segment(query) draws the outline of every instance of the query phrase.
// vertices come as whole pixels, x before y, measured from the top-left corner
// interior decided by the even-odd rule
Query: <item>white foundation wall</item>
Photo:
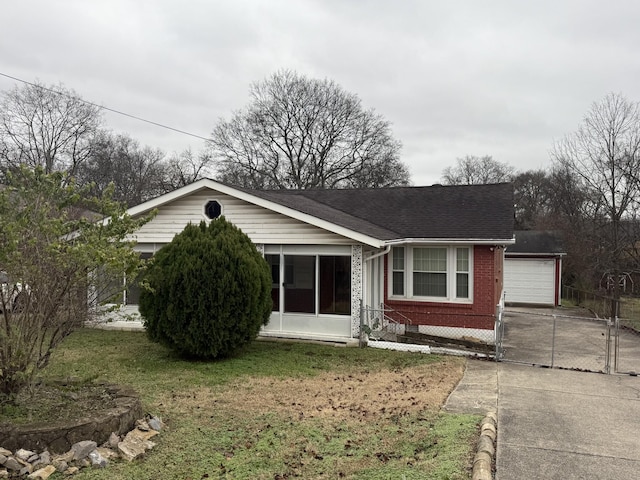
[[[418,325],[418,333],[434,336],[455,339],[476,339],[491,345],[495,344],[495,330],[466,328],[443,326]],[[405,330],[404,324],[389,323],[386,330],[392,333],[400,335],[404,334]]]

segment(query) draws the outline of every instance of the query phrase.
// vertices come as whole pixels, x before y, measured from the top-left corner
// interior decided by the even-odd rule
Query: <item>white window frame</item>
[[[473,297],[474,269],[473,265],[474,255],[473,245],[423,245],[418,244],[414,245],[402,245],[394,246],[388,256],[388,295],[390,299],[397,300],[405,300],[442,303],[463,303],[468,304],[473,303]],[[430,296],[421,296],[413,294],[413,252],[414,248],[446,248],[447,252],[447,264],[446,275],[447,283],[446,296],[442,297]],[[394,270],[393,261],[393,248],[404,248],[404,295],[393,295],[393,271],[398,272],[398,268]],[[457,298],[457,273],[468,273],[468,297]],[[464,248],[469,251],[468,272],[459,272],[457,269],[457,249]]]

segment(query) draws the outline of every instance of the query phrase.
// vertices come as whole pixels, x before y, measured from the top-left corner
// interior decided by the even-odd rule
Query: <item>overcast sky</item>
[[[640,2],[636,0],[496,0],[492,1],[362,0],[178,0],[4,0],[0,15],[0,73],[47,84],[62,83],[90,101],[206,137],[218,120],[247,105],[249,85],[281,69],[290,69],[311,77],[332,79],[361,98],[364,107],[374,109],[391,122],[394,136],[403,143],[402,159],[410,168],[414,185],[428,185],[440,181],[442,170],[464,155],[489,155],[520,170],[550,167],[549,151],[554,141],[575,130],[592,103],[611,91],[640,102]],[[142,143],[168,151],[202,150],[203,141],[107,112],[104,120],[113,131],[128,133]],[[9,90],[17,83],[0,75],[0,90]]]

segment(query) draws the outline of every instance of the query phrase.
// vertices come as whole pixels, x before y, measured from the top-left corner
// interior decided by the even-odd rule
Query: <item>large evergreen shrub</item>
[[[139,307],[150,339],[164,344],[185,356],[206,359],[228,356],[240,347],[255,339],[262,325],[267,325],[272,307],[271,293],[271,274],[268,265],[247,236],[221,216],[207,224],[189,225],[167,245],[155,255],[145,275],[146,285],[141,294]]]

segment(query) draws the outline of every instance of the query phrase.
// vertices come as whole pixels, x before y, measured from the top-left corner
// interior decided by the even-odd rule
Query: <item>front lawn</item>
[[[86,470],[73,477],[79,479],[146,479],[161,480],[326,478],[371,479],[468,479],[480,416],[441,413],[440,407],[463,374],[464,359],[369,349],[345,348],[305,343],[255,342],[235,358],[217,362],[189,362],[176,357],[164,347],[149,342],[143,333],[94,330],[82,330],[72,335],[56,352],[45,374],[49,377],[76,377],[131,385],[140,393],[145,410],[163,418],[168,427],[157,438],[157,446],[141,461],[111,463],[107,469]]]

